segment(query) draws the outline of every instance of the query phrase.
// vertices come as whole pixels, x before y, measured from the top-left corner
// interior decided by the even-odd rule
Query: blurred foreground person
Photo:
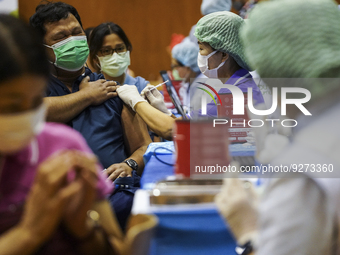
[[[49,74],[48,62],[39,36],[17,19],[6,15],[0,15],[0,124],[0,254],[13,255],[40,254],[52,255],[69,254],[114,254],[109,239],[121,240],[122,234],[105,197],[113,190],[100,171],[96,158],[92,153],[79,133],[63,125],[49,123],[45,123],[45,115],[46,109],[43,100]]]
[[[261,77],[282,79],[266,79],[266,83],[272,87],[303,87],[311,92],[311,100],[303,105],[313,116],[304,115],[294,106],[287,108],[288,117],[298,120],[298,125],[293,128],[292,142],[270,161],[271,166],[291,166],[295,164],[299,166],[299,172],[274,175],[275,179],[270,179],[259,207],[257,220],[257,210],[249,198],[240,181],[236,179],[227,180],[222,192],[217,196],[217,205],[231,227],[240,245],[245,245],[248,252],[241,253],[250,255],[252,245],[256,254],[263,255],[273,254],[280,255],[312,255],[340,254],[340,241],[339,237],[340,225],[340,159],[339,113],[340,81],[340,13],[335,3],[331,0],[288,0],[260,3],[253,10],[248,21],[241,32],[249,62],[257,70]],[[336,78],[334,79],[313,79],[315,78]],[[305,78],[297,80],[286,78]]]

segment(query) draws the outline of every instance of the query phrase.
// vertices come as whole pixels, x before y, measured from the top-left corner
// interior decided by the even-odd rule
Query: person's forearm
[[[52,97],[44,97],[44,103],[48,106],[47,117],[47,121],[53,122],[57,122],[66,123],[73,119],[75,117],[87,107],[92,103],[90,95],[89,97],[81,91],[73,93],[64,96]]]
[[[153,132],[162,137],[168,140],[172,140],[173,128],[173,126],[175,121],[176,120],[171,117],[161,112],[145,102],[139,102],[135,107],[136,112],[137,112]]]
[[[143,172],[145,164],[144,166],[144,163],[143,156],[147,149],[148,145],[144,145],[140,147],[129,157],[126,159],[132,159],[136,161],[138,165],[137,174],[141,176]]]
[[[37,236],[33,236],[30,232],[25,230],[25,229],[16,226],[6,232],[0,236],[0,254],[13,255],[29,255],[34,253],[39,247],[42,243]]]
[[[146,151],[147,147],[150,143],[151,139],[148,132],[146,124],[140,116],[128,107],[124,105],[121,118],[123,130],[124,130],[124,140],[125,150],[129,158],[130,158],[136,161],[138,165],[137,172],[140,176],[144,168],[143,156]]]

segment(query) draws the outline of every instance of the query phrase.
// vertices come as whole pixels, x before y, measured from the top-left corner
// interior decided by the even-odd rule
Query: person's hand
[[[142,92],[141,95],[145,97],[152,106],[162,112],[170,116],[173,114],[167,109],[167,108],[164,102],[164,100],[163,95],[153,86],[149,85],[145,87]]]
[[[257,231],[257,196],[253,188],[252,183],[242,181],[237,178],[228,178],[224,180],[224,184],[222,188],[220,193],[215,197],[215,201],[218,208],[220,212],[227,222],[237,240],[240,244],[244,244],[246,242],[250,240]]]
[[[90,222],[87,216],[88,210],[92,209],[95,200],[96,194],[96,187],[98,179],[97,172],[97,159],[94,155],[86,154],[80,152],[74,151],[75,164],[75,168],[76,172],[75,179],[81,182],[82,186],[81,190],[74,196],[70,200],[67,205],[65,213],[64,212],[63,222],[67,229],[76,237],[80,239],[88,234],[92,230],[93,226],[93,222]]]
[[[71,183],[67,183],[67,176],[74,166],[74,161],[71,152],[66,151],[61,153],[52,155],[38,167],[34,182],[27,197],[23,214],[18,226],[28,233],[34,236],[34,242],[42,243],[45,241],[51,236],[58,225],[65,210],[65,207],[72,197],[78,193],[81,189],[81,183],[77,181]]]
[[[131,177],[132,175],[132,169],[127,163],[123,162],[124,163],[120,163],[114,164],[107,168],[105,171],[106,172],[109,179],[113,181],[119,177]]]
[[[141,97],[135,85],[122,85],[124,86],[120,86],[117,89],[118,96],[122,99],[124,103],[128,105],[134,110],[135,110],[135,105],[140,102],[148,102],[142,97]]]
[[[93,82],[89,82],[90,78],[87,75],[81,82],[79,86],[79,90],[87,96],[89,96],[92,103],[90,104],[94,105],[98,105],[102,103],[110,98],[117,96],[116,89],[116,82],[112,81],[108,81],[104,79],[100,79]]]

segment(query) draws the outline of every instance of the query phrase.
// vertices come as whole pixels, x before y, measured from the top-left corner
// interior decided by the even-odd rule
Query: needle
[[[148,90],[150,91],[159,87],[169,81],[170,80],[166,80],[166,81],[155,86],[154,86]],[[145,97],[144,93],[146,92],[142,91],[141,96]]]
[[[150,89],[150,90],[153,89],[157,88],[169,81],[170,80],[166,80],[166,81],[157,85]]]

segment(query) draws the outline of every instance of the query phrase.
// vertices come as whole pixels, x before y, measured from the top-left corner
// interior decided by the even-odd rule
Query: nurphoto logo
[[[311,95],[310,91],[304,88],[292,87],[281,87],[281,116],[287,116],[287,105],[294,105],[305,115],[312,115],[303,104],[307,103],[311,99]],[[219,85],[219,89],[228,89],[232,95],[232,114],[236,117],[241,115],[245,115],[245,96],[243,91],[239,87],[232,85],[225,84]],[[278,88],[274,87],[272,90],[272,104],[269,109],[259,110],[254,107],[253,96],[253,92],[251,86],[247,90],[247,103],[249,111],[256,116],[267,116],[273,114],[276,110],[278,106]],[[216,89],[212,86],[202,82],[197,82],[205,87],[196,87],[205,92],[201,97],[201,115],[207,115],[207,96],[208,94],[217,107],[223,103]],[[282,127],[294,127],[298,124],[296,120],[292,119],[281,120]],[[264,124],[263,120],[257,119],[250,119],[247,124],[251,127],[260,127]],[[232,119],[214,119],[213,125],[224,124],[228,123],[232,125]],[[304,96],[301,98],[293,98],[295,99],[288,98],[288,93],[298,93]],[[280,121],[279,119],[266,119],[265,121],[272,122],[272,127],[276,121]],[[257,121],[257,125],[253,124]],[[244,125],[246,126],[245,120]]]

